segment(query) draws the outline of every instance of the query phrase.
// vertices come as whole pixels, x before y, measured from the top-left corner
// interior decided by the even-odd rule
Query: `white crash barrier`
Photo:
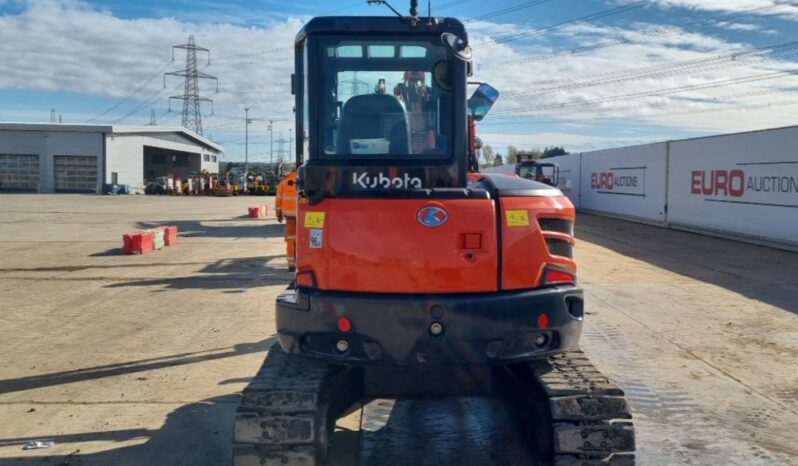
[[[796,126],[791,127],[603,150],[549,158],[543,161],[558,163],[560,175],[558,188],[581,210],[753,242],[798,251],[798,130]],[[506,165],[484,171],[513,174],[514,165]]]
[[[787,128],[671,142],[669,151],[668,220],[672,227],[705,230],[715,233],[735,235],[751,239],[775,242],[798,247],[798,138],[798,127]]]
[[[659,143],[639,146],[603,150],[581,154],[580,207],[582,209],[639,219],[659,223],[666,222],[666,189],[667,143]]]

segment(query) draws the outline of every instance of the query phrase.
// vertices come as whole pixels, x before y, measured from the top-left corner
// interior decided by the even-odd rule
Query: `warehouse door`
[[[38,191],[39,182],[39,155],[22,155],[0,154],[0,190]]]
[[[97,156],[55,156],[55,189],[59,191],[88,192],[97,192],[98,186]]]

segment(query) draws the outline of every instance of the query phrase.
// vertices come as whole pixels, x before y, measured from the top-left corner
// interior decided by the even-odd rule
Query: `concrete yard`
[[[260,365],[274,337],[273,300],[288,282],[281,227],[274,219],[243,219],[248,205],[272,203],[272,198],[177,198],[173,197],[0,194],[0,352],[0,465],[227,465],[230,461],[231,430],[238,393]],[[798,254],[583,214],[577,223],[580,281],[586,291],[587,311],[583,347],[594,362],[626,390],[636,418],[639,465],[701,464],[748,465],[798,465]],[[142,256],[121,256],[121,235],[128,230],[164,224],[179,225],[180,244]],[[341,436],[336,461],[342,464],[355,457],[356,432]],[[56,441],[51,449],[23,450],[22,445],[32,439]]]

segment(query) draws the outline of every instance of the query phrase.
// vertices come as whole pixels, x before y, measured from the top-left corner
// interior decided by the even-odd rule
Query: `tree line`
[[[507,154],[505,155],[498,153],[489,145],[485,145],[479,152],[479,162],[481,167],[492,167],[504,165],[506,163],[514,164],[524,160],[536,160],[570,154],[563,147],[559,146],[546,147],[543,149],[523,150],[511,145],[507,149]]]

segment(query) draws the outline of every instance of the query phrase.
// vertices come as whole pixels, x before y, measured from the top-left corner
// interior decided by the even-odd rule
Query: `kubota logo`
[[[365,173],[353,173],[353,184],[364,189],[421,189],[422,185],[422,180],[417,177],[412,177],[406,173],[402,176],[392,177],[388,177],[381,173],[377,176],[370,176]]]
[[[417,214],[417,218],[418,222],[425,226],[432,227],[442,226],[448,219],[448,213],[443,209],[438,207],[428,206],[420,209]]]

